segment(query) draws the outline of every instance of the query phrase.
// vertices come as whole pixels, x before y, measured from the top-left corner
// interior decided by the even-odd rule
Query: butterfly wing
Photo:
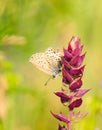
[[[61,53],[59,51],[52,48],[48,48],[45,53],[46,61],[48,62],[49,68],[54,78],[55,77],[59,74],[59,73],[61,70],[61,63],[60,65],[61,61]]]
[[[59,49],[48,48],[45,52],[45,54],[50,56],[54,56],[54,58],[60,60],[62,55],[61,54],[59,50]]]
[[[49,68],[49,64],[47,60],[46,61],[46,57],[45,53],[38,53],[34,54],[30,57],[29,62],[30,62],[36,67],[40,70],[48,74],[52,75],[51,68]]]
[[[61,69],[61,65],[59,65],[59,62],[61,62],[61,53],[59,51],[52,48],[48,48],[45,52],[46,53],[39,53],[33,54],[30,58],[29,62],[30,62],[34,65],[39,69],[44,72],[53,76],[54,77],[56,77],[59,73]]]

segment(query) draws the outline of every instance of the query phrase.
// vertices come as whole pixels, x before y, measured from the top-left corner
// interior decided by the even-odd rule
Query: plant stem
[[[72,130],[72,111],[69,111],[69,117],[68,117],[70,121],[67,126],[68,128],[68,130]]]

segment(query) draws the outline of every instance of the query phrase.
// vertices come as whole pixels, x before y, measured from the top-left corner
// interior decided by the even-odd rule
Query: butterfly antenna
[[[52,77],[53,76],[50,76],[47,81],[46,81],[44,85],[46,86]]]

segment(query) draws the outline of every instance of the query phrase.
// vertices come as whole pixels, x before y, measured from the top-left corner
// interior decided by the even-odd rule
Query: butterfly
[[[55,78],[60,74],[62,66],[61,59],[61,54],[59,50],[57,48],[56,50],[52,48],[48,48],[45,52],[36,53],[31,56],[29,60],[29,62],[33,64],[35,67],[44,72],[52,76],[52,78]]]

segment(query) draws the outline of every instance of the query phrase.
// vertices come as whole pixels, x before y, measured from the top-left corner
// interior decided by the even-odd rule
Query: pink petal
[[[54,114],[52,111],[51,113],[52,115],[59,120],[68,124],[70,122],[67,118],[66,116],[61,113],[59,114]]]
[[[69,50],[63,49],[64,53],[64,56],[67,61],[70,61],[71,57],[72,59],[72,54],[67,51]]]
[[[73,91],[80,88],[82,86],[82,82],[81,78],[78,78],[72,82],[69,87],[70,90]]]
[[[62,103],[69,102],[71,99],[73,97],[66,94],[64,93],[66,92],[61,91],[63,92],[55,92],[55,94],[61,98],[61,101]]]
[[[84,70],[85,66],[85,65],[81,66],[83,67],[78,68],[74,68],[70,70],[70,74],[72,74],[74,76],[80,76],[81,75],[82,77],[83,73]]]
[[[62,71],[63,78],[64,80],[63,79],[64,83],[68,83],[67,84],[73,81],[74,80],[72,76],[71,78],[71,76],[65,68],[63,68]]]
[[[71,66],[67,60],[66,61],[65,57],[63,57],[61,58],[62,62],[62,63],[65,67],[66,65],[66,68],[70,69],[71,67]]]
[[[85,95],[89,90],[90,92],[90,89],[81,89],[77,91],[75,95],[77,97],[81,97]]]
[[[72,55],[80,55],[82,53],[83,45],[81,46],[74,49],[76,50],[73,50]]]
[[[80,106],[82,103],[82,99],[80,98],[81,99],[77,99],[74,101],[68,106],[70,110],[73,110],[75,108],[80,107]]]
[[[75,50],[76,48],[80,48],[81,47],[80,40],[78,37],[72,37],[72,38],[69,43],[68,47],[68,51],[71,52]]]
[[[79,67],[82,63],[85,57],[85,53],[86,54],[85,52],[83,55],[79,56],[80,55],[75,56],[71,59],[70,64],[76,67]]]

